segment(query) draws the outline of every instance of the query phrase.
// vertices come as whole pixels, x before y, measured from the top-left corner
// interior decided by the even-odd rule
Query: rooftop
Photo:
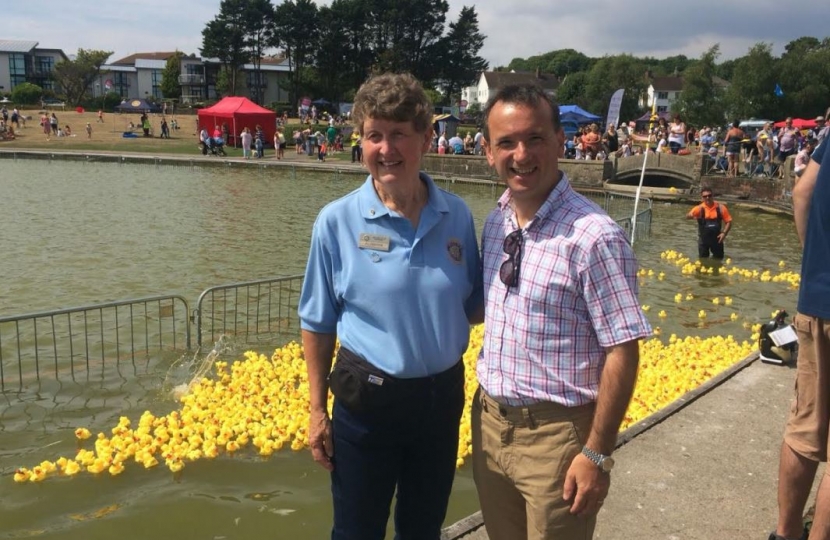
[[[37,41],[7,40],[0,38],[0,52],[13,53],[28,53],[33,49],[37,47],[38,43]]]

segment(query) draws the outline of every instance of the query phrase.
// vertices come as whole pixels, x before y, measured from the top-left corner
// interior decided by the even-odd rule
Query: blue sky
[[[804,35],[822,38],[830,34],[830,2],[790,3],[779,0],[668,0],[658,1],[632,0],[516,0],[481,0],[473,1],[450,0],[449,20],[454,20],[463,5],[475,5],[481,30],[487,37],[481,54],[493,67],[508,64],[513,57],[526,57],[556,49],[573,48],[591,56],[624,53],[660,57],[681,54],[696,58],[716,42],[721,44],[722,60],[744,55],[751,46],[760,41],[771,43],[776,54],[781,54],[785,43]],[[60,48],[70,55],[80,48],[114,50],[113,60],[138,52],[178,50],[199,55],[202,28],[218,13],[220,0],[123,0],[116,2],[81,0],[4,0],[0,16],[0,39],[36,40],[43,48]]]

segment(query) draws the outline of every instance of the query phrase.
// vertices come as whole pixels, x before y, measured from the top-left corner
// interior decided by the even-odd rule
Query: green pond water
[[[180,294],[192,302],[207,286],[302,273],[305,264],[311,227],[318,210],[326,203],[358,187],[362,177],[304,172],[278,168],[199,168],[2,159],[0,168],[0,317],[152,295]],[[73,379],[44,377],[38,382],[0,394],[0,538],[108,539],[181,538],[195,539],[318,538],[328,536],[331,517],[327,472],[313,464],[308,452],[281,451],[264,460],[248,452],[190,464],[177,480],[163,466],[148,471],[131,463],[120,477],[83,475],[18,485],[11,480],[15,468],[75,453],[75,427],[108,432],[122,415],[136,420],[145,409],[163,415],[179,406],[169,395],[165,381],[170,365],[188,354],[169,353],[150,355],[119,370]],[[659,256],[669,248],[695,256],[695,223],[682,219],[689,206],[655,202],[651,237],[634,245],[642,267],[666,274],[664,281],[650,276],[641,280],[641,299],[653,324],[662,327],[664,336],[733,334],[740,339],[750,338],[743,322],[763,322],[780,306],[794,313],[796,292],[785,284],[765,283],[720,275],[685,276]],[[734,266],[760,270],[799,270],[800,250],[791,220],[777,216],[730,207],[735,223],[726,248]],[[450,524],[478,509],[469,467],[459,469],[446,523]],[[491,187],[455,185],[451,189],[465,197],[480,228],[497,195]],[[694,293],[696,300],[678,305],[673,300],[676,293]],[[733,306],[713,306],[711,297],[732,296]],[[705,325],[696,316],[701,308],[710,312]],[[669,313],[665,321],[657,318],[660,309]]]

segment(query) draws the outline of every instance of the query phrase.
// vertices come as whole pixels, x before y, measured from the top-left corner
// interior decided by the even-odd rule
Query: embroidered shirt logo
[[[454,263],[459,264],[462,262],[463,253],[462,252],[462,243],[457,239],[453,238],[448,241],[447,248],[448,253],[450,258]]]

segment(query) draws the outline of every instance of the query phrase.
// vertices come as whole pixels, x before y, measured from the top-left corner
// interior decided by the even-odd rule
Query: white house
[[[646,95],[641,99],[639,104],[641,108],[645,108],[659,113],[671,110],[671,104],[680,96],[683,86],[683,78],[678,76],[660,77],[648,77],[649,84],[646,90]]]
[[[545,74],[538,70],[534,72],[518,72],[512,71],[508,72],[494,71],[481,73],[477,86],[472,86],[462,89],[462,100],[467,102],[467,107],[477,103],[483,106],[489,100],[490,96],[500,88],[510,84],[523,84],[532,82],[540,85],[548,93],[555,98],[559,83],[558,78],[553,74]]]

